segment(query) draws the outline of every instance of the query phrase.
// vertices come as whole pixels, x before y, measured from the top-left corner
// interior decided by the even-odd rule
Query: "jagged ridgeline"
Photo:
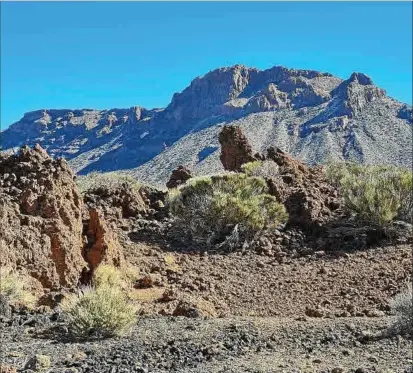
[[[352,159],[359,162],[411,166],[412,150],[412,108],[386,95],[384,90],[376,86],[370,78],[361,73],[354,73],[345,81],[328,73],[306,70],[295,70],[277,66],[263,70],[236,65],[215,70],[193,80],[190,85],[181,92],[173,95],[171,102],[166,108],[149,110],[138,106],[126,109],[95,110],[91,109],[73,110],[41,110],[25,114],[21,120],[13,124],[1,134],[3,150],[39,143],[53,156],[64,156],[76,172],[83,174],[93,171],[125,170],[145,182],[164,185],[173,169],[182,164],[189,166],[197,175],[220,171],[218,135],[223,125],[233,124],[241,127],[254,151],[260,152],[271,146],[277,146],[295,157],[312,164],[332,160]]]

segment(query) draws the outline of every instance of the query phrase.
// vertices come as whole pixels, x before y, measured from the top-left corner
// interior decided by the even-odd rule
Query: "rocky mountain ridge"
[[[52,155],[66,158],[75,171],[83,174],[92,171],[124,170],[145,181],[157,184],[164,183],[173,169],[181,163],[194,170],[195,174],[221,170],[218,150],[218,133],[224,124],[240,125],[255,151],[261,151],[269,146],[276,146],[311,164],[322,162],[328,159],[352,159],[368,163],[387,163],[410,166],[412,154],[412,108],[387,96],[384,90],[376,86],[369,77],[361,73],[354,73],[345,81],[330,74],[307,70],[288,69],[277,65],[264,71],[236,64],[231,67],[219,68],[193,80],[181,93],[175,93],[169,105],[163,109],[147,109],[137,106],[125,109],[95,110],[91,109],[73,110],[40,110],[28,113],[1,134],[2,150],[11,150],[24,144],[33,145],[38,142]]]

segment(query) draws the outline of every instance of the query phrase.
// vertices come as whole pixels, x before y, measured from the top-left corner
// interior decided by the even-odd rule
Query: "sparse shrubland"
[[[9,304],[16,305],[21,305],[31,307],[35,304],[36,299],[34,295],[30,292],[30,282],[28,277],[13,271],[9,268],[1,268],[0,273],[0,294],[6,298]]]
[[[126,184],[134,189],[139,190],[141,185],[138,181],[131,176],[119,173],[120,172],[108,172],[106,173],[92,172],[86,175],[78,176],[76,180],[76,183],[81,193],[85,193],[86,191],[101,188],[113,189],[119,187]]]
[[[266,178],[270,178],[276,176],[279,172],[279,167],[274,161],[270,160],[265,160],[263,161],[257,161],[249,162],[245,164],[241,167],[244,173],[249,176],[253,176]]]
[[[390,307],[397,317],[396,325],[392,325],[392,329],[399,333],[407,334],[413,337],[413,301],[412,284],[408,283],[403,291],[397,295],[392,299],[390,303]]]
[[[276,198],[268,194],[268,188],[264,180],[259,177],[250,177],[245,174],[226,174],[207,177],[199,177],[191,179],[182,187],[170,193],[169,198],[169,204],[170,210],[175,219],[175,227],[188,234],[192,242],[208,245],[226,245],[233,246],[261,231],[277,227],[281,223],[286,222],[287,214],[283,205],[277,202]]]
[[[136,320],[137,307],[128,300],[127,291],[130,286],[130,275],[110,266],[100,266],[95,272],[91,285],[80,290],[76,294],[72,294],[65,298],[61,306],[68,322],[71,333],[78,338],[108,337],[115,336],[122,336],[128,333]]]
[[[331,163],[326,166],[327,176],[334,185],[338,187],[343,198],[346,206],[358,216],[361,220],[381,226],[383,226],[395,219],[411,222],[413,210],[412,179],[412,172],[407,169],[399,168],[394,166],[370,165],[364,165],[352,163]]]

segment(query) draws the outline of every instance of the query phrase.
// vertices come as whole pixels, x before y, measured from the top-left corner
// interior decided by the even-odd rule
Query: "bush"
[[[338,187],[346,205],[350,210],[356,213],[358,217],[365,221],[382,226],[395,219],[411,222],[413,210],[412,181],[412,174],[409,170],[392,166],[368,165],[363,165],[352,163],[331,163],[326,166],[327,176],[334,185]]]
[[[93,286],[98,287],[107,285],[108,286],[117,287],[127,292],[132,286],[134,281],[138,278],[137,273],[131,268],[127,267],[120,269],[110,265],[100,264],[96,269],[93,274],[93,278],[92,280]]]
[[[17,305],[22,305],[30,307],[34,305],[36,300],[34,295],[30,291],[30,282],[28,277],[14,272],[9,268],[1,268],[0,275],[0,294],[4,296],[10,304]]]
[[[70,295],[63,300],[61,307],[68,322],[70,331],[72,335],[78,338],[104,337],[121,336],[127,334],[131,329],[136,320],[136,316],[137,308],[129,301],[127,297],[118,286],[111,286],[107,284],[100,285],[102,286],[87,287],[75,294]]]
[[[253,176],[267,178],[272,178],[279,174],[279,167],[274,161],[270,160],[263,161],[257,161],[249,162],[241,166],[243,172],[248,176]]]
[[[210,245],[227,245],[231,247],[263,230],[276,228],[280,223],[286,222],[287,214],[283,205],[277,202],[276,198],[268,194],[268,188],[265,181],[258,177],[250,177],[245,174],[230,173],[208,177],[199,177],[191,179],[184,185],[169,195],[169,204],[170,210],[175,219],[175,227],[187,233],[192,241],[196,243]]]
[[[86,175],[77,176],[76,183],[82,194],[89,190],[93,190],[101,188],[112,189],[120,187],[126,184],[128,186],[138,191],[142,185],[138,181],[131,176],[115,172],[100,173],[98,172],[92,172]]]
[[[397,295],[391,300],[390,305],[392,311],[396,314],[398,318],[396,324],[392,326],[398,333],[405,333],[408,335],[413,336],[413,302],[412,298],[413,296],[412,289],[412,285],[413,284],[409,283],[403,292]]]

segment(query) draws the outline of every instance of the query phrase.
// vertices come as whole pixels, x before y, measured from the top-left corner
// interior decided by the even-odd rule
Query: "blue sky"
[[[354,71],[363,72],[371,76],[376,84],[387,90],[388,94],[402,101],[412,103],[412,2],[406,2],[288,2],[226,2],[195,3],[92,2],[41,2],[35,3],[1,2],[1,119],[2,129],[17,120],[27,111],[48,108],[118,108],[138,105],[150,108],[167,106],[174,92],[182,91],[192,79],[218,67],[239,63],[264,69],[274,65],[327,71],[346,79]]]

